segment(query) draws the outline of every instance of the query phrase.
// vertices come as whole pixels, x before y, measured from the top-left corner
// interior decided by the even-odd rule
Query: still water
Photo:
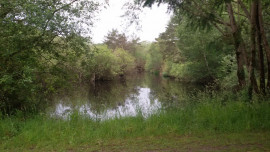
[[[197,87],[190,85],[185,85],[179,82],[166,78],[149,74],[135,74],[135,75],[126,77],[125,79],[119,79],[111,81],[107,81],[97,82],[91,85],[86,85],[74,88],[73,89],[62,93],[54,97],[52,105],[47,110],[49,114],[53,117],[68,119],[70,115],[75,112],[79,113],[79,114],[90,118],[96,121],[122,117],[141,115],[146,118],[151,115],[172,106],[178,106],[186,100],[187,100],[187,96],[191,96],[198,91]]]

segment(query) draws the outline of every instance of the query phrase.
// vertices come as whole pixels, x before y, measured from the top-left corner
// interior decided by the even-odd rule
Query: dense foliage
[[[82,33],[89,32],[85,29],[81,28],[82,22],[86,25],[92,25],[90,18],[86,23],[84,20],[91,17],[98,7],[98,4],[92,1],[76,0],[69,1],[53,0],[46,1],[42,0],[29,1],[27,0],[2,0],[0,3],[0,55],[0,110],[9,113],[15,109],[29,110],[34,108],[45,95],[53,90],[65,80],[74,79],[79,72],[78,59],[85,55],[84,52],[89,51],[89,47],[85,44],[86,40],[79,35]],[[76,71],[75,76],[67,73]]]
[[[114,78],[115,76],[120,75],[124,75],[134,69],[134,63],[135,65],[134,57],[132,56],[126,51],[120,48],[116,48],[114,51],[110,49],[105,45],[97,45],[96,48],[97,49],[93,55],[93,57],[91,61],[87,63],[90,67],[89,72],[91,73],[92,81],[99,80],[109,80]]]
[[[198,30],[187,26],[187,18],[181,18],[181,21],[178,21],[178,17],[174,16],[168,26],[166,31],[160,35],[155,45],[159,47],[156,51],[153,47],[149,50],[149,58],[146,70],[147,69],[150,71],[155,71],[156,68],[162,75],[176,78],[176,79],[187,82],[194,82],[207,84],[207,83],[215,81],[218,79],[223,79],[235,69],[227,72],[222,69],[226,68],[233,69],[232,65],[236,63],[232,58],[228,63],[224,63],[226,58],[233,56],[233,48],[225,43],[224,40],[218,33],[215,29],[208,31],[202,30]]]
[[[51,0],[23,1],[15,0],[11,1],[5,0],[0,2],[0,32],[1,36],[0,41],[0,108],[2,112],[10,114],[17,110],[30,111],[35,111],[44,105],[51,95],[61,88],[70,86],[87,81],[104,80],[109,80],[118,75],[124,75],[130,72],[135,66],[135,58],[129,54],[131,53],[135,54],[138,43],[138,39],[128,41],[126,36],[115,31],[108,33],[108,43],[96,46],[90,43],[88,37],[82,37],[89,33],[92,22],[92,18],[98,10],[100,4],[93,1],[81,0],[64,1],[58,0]],[[116,43],[109,43],[116,39]]]
[[[247,1],[237,0],[212,0],[208,1],[200,0],[166,1],[168,0],[140,0],[134,2],[138,5],[151,6],[155,3],[166,3],[176,16],[169,25],[166,32],[160,35],[159,45],[163,54],[163,59],[165,64],[164,73],[173,77],[184,78],[193,81],[204,81],[215,80],[222,81],[232,74],[236,74],[238,83],[234,85],[237,90],[242,89],[247,87],[249,96],[252,97],[253,92],[265,95],[269,93],[270,81],[270,65],[269,28],[268,24],[269,20],[269,2],[258,0]],[[178,35],[175,35],[175,31],[178,31]],[[166,51],[162,51],[165,47]],[[191,29],[186,27],[191,27]]]

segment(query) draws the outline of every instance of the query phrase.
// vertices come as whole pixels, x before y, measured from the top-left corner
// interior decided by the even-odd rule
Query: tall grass
[[[226,133],[254,131],[270,131],[270,103],[266,101],[262,102],[249,103],[240,101],[231,101],[228,99],[224,102],[224,97],[220,97],[217,95],[210,97],[201,95],[196,102],[192,101],[184,106],[171,108],[165,111],[152,115],[146,119],[141,115],[134,117],[119,118],[102,121],[94,121],[75,112],[71,115],[69,120],[66,120],[51,118],[45,115],[39,114],[26,119],[21,115],[7,117],[3,117],[0,121],[0,147],[5,148],[14,147],[29,147],[33,146],[38,147],[49,147],[56,148],[60,145],[64,147],[71,145],[85,144],[90,142],[98,144],[107,139],[118,138],[128,138],[150,136],[156,136],[170,134],[181,134],[214,133]]]

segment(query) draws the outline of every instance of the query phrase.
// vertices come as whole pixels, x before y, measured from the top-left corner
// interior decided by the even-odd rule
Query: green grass
[[[141,116],[122,118],[96,122],[82,116],[77,113],[72,114],[69,120],[53,119],[41,114],[40,115],[32,116],[26,119],[20,113],[16,116],[7,117],[0,119],[0,151],[27,151],[31,150],[36,151],[93,151],[97,150],[114,151],[172,151],[179,150],[188,151],[189,148],[194,151],[202,149],[205,151],[237,151],[240,147],[245,151],[251,150],[259,151],[270,150],[270,104],[267,102],[258,103],[230,102],[221,103],[216,97],[206,102],[199,101],[195,104],[190,104],[176,108],[172,108],[166,111],[153,115],[146,119]]]

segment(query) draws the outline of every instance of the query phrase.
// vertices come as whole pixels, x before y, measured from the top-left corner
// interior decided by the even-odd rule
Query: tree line
[[[215,31],[214,34],[224,39],[225,45],[234,47],[234,54],[236,61],[237,71],[238,89],[249,88],[249,94],[251,97],[253,92],[259,94],[266,95],[270,87],[270,67],[269,63],[270,59],[269,41],[269,2],[260,0],[192,0],[140,0],[135,3],[142,6],[151,6],[156,3],[160,4],[164,3],[168,4],[170,10],[173,10],[174,14],[182,19],[177,23],[187,22],[187,26],[189,26],[200,31]],[[209,64],[206,63],[206,69],[209,69]],[[204,41],[203,37],[196,37]]]
[[[140,58],[135,58],[139,44],[137,38],[130,39],[124,34],[120,33],[116,30],[110,31],[102,44],[93,44],[90,37],[85,36],[90,32],[93,23],[92,19],[100,10],[100,8],[104,5],[95,1],[81,0],[61,1],[63,0],[36,0],[32,1],[26,0],[4,0],[0,2],[0,95],[0,109],[3,114],[12,114],[18,110],[35,112],[42,108],[49,102],[52,95],[58,92],[58,90],[67,88],[87,82],[101,80],[110,80],[118,76],[122,77],[136,69],[143,69],[143,65],[138,66],[141,62]]]
[[[167,3],[170,9],[174,14],[165,31],[153,42],[142,42],[137,38],[131,38],[123,33],[113,29],[106,35],[103,44],[92,44],[89,37],[84,36],[91,31],[92,19],[102,4],[95,1],[81,0],[64,1],[60,0],[36,0],[32,1],[24,0],[1,0],[0,5],[0,107],[2,113],[12,113],[18,110],[35,111],[49,101],[51,96],[61,88],[66,88],[86,82],[101,80],[110,80],[116,77],[124,77],[130,73],[147,71],[176,79],[180,81],[204,84],[214,83],[225,89],[246,90],[251,99],[254,92],[264,96],[269,94],[270,82],[270,72],[269,27],[270,15],[269,2],[258,0],[188,0],[169,0],[136,0],[131,9],[138,7],[151,6],[155,3]],[[136,21],[136,15],[130,11]]]

